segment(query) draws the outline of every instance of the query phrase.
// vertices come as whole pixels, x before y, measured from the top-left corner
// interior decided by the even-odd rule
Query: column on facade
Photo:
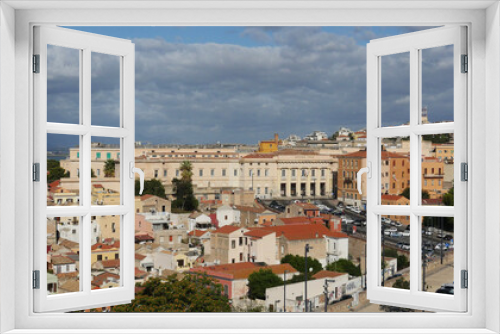
[[[307,173],[306,190],[306,195],[307,197],[311,197],[310,184],[311,186],[311,176],[312,170],[310,167],[308,170],[307,168]]]
[[[324,180],[321,175],[321,169],[317,169],[317,174],[315,186],[315,193],[317,197],[321,196],[321,190],[320,186],[323,181],[324,183]]]
[[[330,169],[326,169],[325,174],[326,172],[325,190],[325,195],[329,196],[332,194],[333,184],[332,172]]]
[[[291,197],[291,169],[289,168],[287,169],[286,178],[286,197]]]

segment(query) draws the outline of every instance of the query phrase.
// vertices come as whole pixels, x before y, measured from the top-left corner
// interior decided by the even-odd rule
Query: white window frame
[[[343,328],[365,333],[410,332],[457,332],[459,328],[468,333],[488,333],[500,331],[499,251],[500,231],[498,204],[500,200],[500,152],[488,148],[500,146],[499,116],[500,100],[498,93],[500,86],[500,17],[497,1],[475,2],[471,1],[395,2],[372,1],[367,9],[364,2],[344,1],[320,2],[313,1],[265,2],[210,2],[181,4],[177,2],[151,3],[92,1],[72,2],[29,2],[8,1],[1,3],[0,32],[0,146],[1,158],[0,219],[1,224],[0,243],[0,330],[4,332],[15,329],[17,333],[59,330],[66,333],[87,328],[96,333],[123,332],[125,328],[128,333],[141,332],[137,325],[169,332],[176,332],[175,328],[191,328],[192,332],[215,333],[225,329],[244,329],[259,328],[263,332],[290,332],[289,328],[301,329],[308,328],[321,332],[340,332]],[[471,88],[468,98],[470,110],[468,130],[472,137],[468,144],[470,154],[469,177],[474,182],[469,188],[469,221],[474,221],[474,231],[469,227],[470,244],[468,266],[470,271],[468,297],[470,310],[466,313],[406,314],[380,314],[374,315],[357,313],[321,314],[146,314],[36,314],[32,313],[31,264],[26,259],[31,254],[32,214],[26,200],[32,192],[31,171],[32,107],[30,82],[31,28],[33,24],[53,24],[58,21],[63,25],[319,25],[363,25],[372,26],[404,24],[408,26],[454,24],[467,24],[470,29],[470,68],[475,70],[468,80]],[[487,247],[489,266],[484,265]],[[118,6],[129,6],[134,9],[125,9]],[[486,219],[486,207],[491,208]]]
[[[367,47],[367,165],[371,167],[372,177],[368,179],[367,208],[367,298],[376,303],[400,306],[409,305],[419,309],[430,310],[443,310],[464,312],[467,308],[466,301],[467,290],[461,288],[460,279],[461,270],[467,270],[466,255],[467,198],[466,193],[468,182],[460,181],[461,163],[467,163],[467,135],[466,126],[467,104],[467,78],[472,72],[461,73],[461,55],[467,54],[466,27],[457,25],[435,28],[422,31],[374,40]],[[454,228],[455,249],[453,257],[455,290],[453,296],[421,291],[421,224],[419,220],[425,216],[455,217]],[[427,124],[421,122],[421,108],[422,87],[421,76],[422,66],[420,50],[444,46],[453,45],[454,103],[454,122]],[[421,202],[421,135],[438,133],[455,133],[454,139],[455,151],[460,153],[455,155],[454,173],[455,207],[434,206],[423,206]],[[381,223],[380,219],[382,215],[396,216],[400,215],[409,216],[412,227],[410,239],[410,290],[394,289],[381,284],[381,256]],[[381,143],[383,139],[392,137],[410,137],[410,161],[412,173],[410,174],[411,204],[402,206],[383,205],[381,201]],[[384,74],[381,59],[386,56],[404,53],[409,53],[409,72],[410,125],[383,127],[381,78]]]

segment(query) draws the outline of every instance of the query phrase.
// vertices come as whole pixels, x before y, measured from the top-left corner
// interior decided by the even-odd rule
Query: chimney
[[[341,232],[341,218],[339,217],[335,217],[331,218],[329,223],[330,231],[335,232]]]
[[[274,135],[274,139],[277,146],[279,142],[279,137],[278,133],[275,133]]]

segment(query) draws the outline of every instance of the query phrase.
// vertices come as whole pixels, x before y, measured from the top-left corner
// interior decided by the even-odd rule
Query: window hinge
[[[468,181],[468,164],[466,163],[461,163],[461,181]]]
[[[40,55],[36,54],[34,54],[33,57],[33,73],[40,73]]]
[[[33,166],[33,171],[32,169],[33,177],[33,181],[38,182],[40,181],[40,164],[38,163],[34,163]]]
[[[461,73],[468,73],[468,55],[462,54],[461,57]]]
[[[466,270],[461,270],[461,288],[463,289],[467,289],[468,287],[468,271]]]
[[[40,271],[38,270],[34,270],[33,273],[33,286],[32,284],[33,289],[40,289]]]

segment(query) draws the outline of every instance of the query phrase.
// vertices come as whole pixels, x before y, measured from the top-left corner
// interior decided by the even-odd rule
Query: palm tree
[[[114,177],[115,175],[115,161],[112,159],[108,159],[105,164],[104,169],[104,173],[105,177]]]
[[[181,164],[180,168],[181,172],[181,179],[184,181],[190,182],[192,177],[193,173],[192,171],[193,167],[190,161],[183,161]]]

